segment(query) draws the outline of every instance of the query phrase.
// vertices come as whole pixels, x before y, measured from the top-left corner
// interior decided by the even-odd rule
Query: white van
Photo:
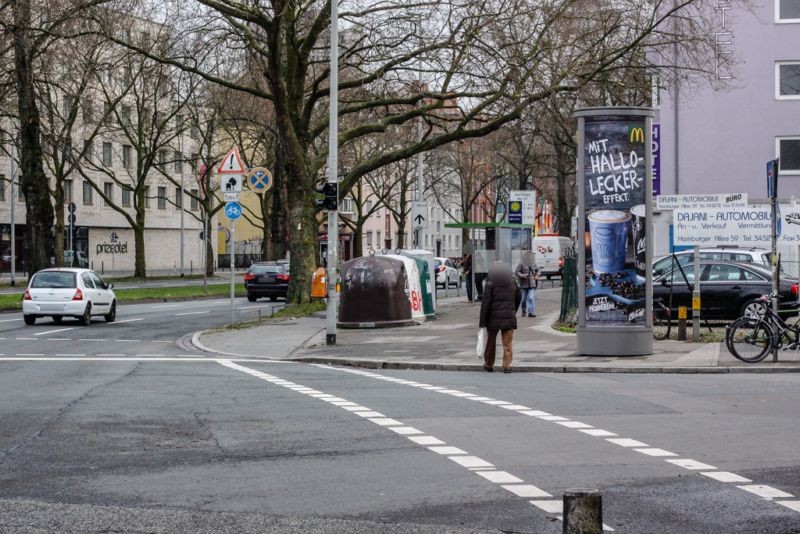
[[[544,276],[548,279],[555,275],[560,276],[563,264],[564,257],[573,253],[573,243],[571,239],[554,234],[541,234],[533,239],[532,246],[532,250],[536,256],[536,262],[540,269],[540,276]]]

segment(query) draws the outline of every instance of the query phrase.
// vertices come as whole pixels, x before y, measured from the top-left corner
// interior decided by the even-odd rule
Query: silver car
[[[33,325],[39,317],[50,316],[55,323],[60,323],[65,316],[75,317],[84,325],[89,325],[93,316],[103,316],[106,322],[113,322],[116,317],[116,299],[113,289],[113,284],[106,284],[97,273],[89,269],[62,268],[41,270],[32,276],[24,293],[22,310],[24,320],[27,325]]]

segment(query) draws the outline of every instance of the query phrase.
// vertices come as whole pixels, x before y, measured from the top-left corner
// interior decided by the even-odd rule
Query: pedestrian
[[[522,299],[521,316],[536,317],[535,312],[535,291],[538,285],[538,279],[539,269],[536,263],[534,252],[529,251],[524,253],[520,262],[515,269],[515,273],[522,295]]]
[[[472,254],[466,254],[462,260],[463,271],[465,275],[465,282],[466,284],[468,301],[471,302],[473,301],[473,285],[472,262]]]
[[[514,277],[509,264],[502,262],[494,262],[490,268],[487,281],[484,287],[480,313],[479,327],[487,329],[487,344],[484,353],[484,369],[492,373],[495,360],[497,334],[500,331],[503,349],[503,372],[507,373],[511,372],[513,331],[517,328],[516,312],[520,305],[521,299],[521,292],[514,281]]]

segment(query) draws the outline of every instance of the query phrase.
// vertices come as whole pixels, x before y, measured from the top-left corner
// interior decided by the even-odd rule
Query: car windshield
[[[249,272],[252,274],[269,274],[280,273],[284,272],[283,266],[279,265],[255,265],[250,268]]]
[[[44,271],[36,274],[31,282],[31,288],[49,288],[53,289],[58,288],[76,288],[76,278],[73,272]]]

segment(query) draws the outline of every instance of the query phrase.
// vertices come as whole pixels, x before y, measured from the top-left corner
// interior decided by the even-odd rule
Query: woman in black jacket
[[[483,296],[480,313],[479,327],[487,329],[487,344],[484,354],[484,370],[492,372],[495,359],[496,339],[499,330],[501,334],[503,349],[503,371],[507,373],[511,371],[513,330],[517,328],[516,312],[521,302],[521,293],[514,280],[510,266],[502,262],[494,262],[490,268],[488,280],[484,288]]]

